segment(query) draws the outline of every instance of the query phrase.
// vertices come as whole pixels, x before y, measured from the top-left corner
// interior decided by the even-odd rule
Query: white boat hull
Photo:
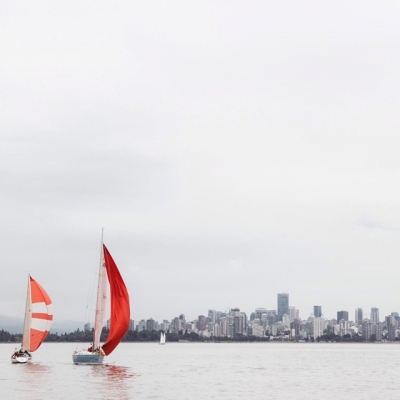
[[[18,356],[14,356],[14,354],[11,358],[11,362],[14,363],[26,363],[31,362],[31,357],[26,355]]]

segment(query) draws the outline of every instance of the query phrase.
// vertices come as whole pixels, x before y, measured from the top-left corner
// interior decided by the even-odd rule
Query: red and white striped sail
[[[29,276],[27,298],[25,314],[24,327],[22,346],[24,349],[32,352],[38,349],[46,337],[49,332],[53,317],[53,307],[51,299],[47,293],[39,283]]]

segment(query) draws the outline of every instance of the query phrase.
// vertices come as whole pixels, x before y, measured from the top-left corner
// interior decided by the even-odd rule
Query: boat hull
[[[31,362],[31,357],[29,356],[12,356],[11,358],[11,362],[13,363],[20,364]]]
[[[93,353],[86,351],[81,351],[73,353],[72,357],[73,361],[74,364],[78,364],[95,365],[102,364],[104,359],[104,355],[99,353]]]

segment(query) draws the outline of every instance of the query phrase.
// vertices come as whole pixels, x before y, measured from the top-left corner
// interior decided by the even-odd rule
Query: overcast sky
[[[300,309],[300,316],[307,319],[314,305],[321,305],[324,316],[334,318],[337,310],[348,310],[352,319],[356,307],[380,309],[381,317],[400,309],[400,120],[400,3],[396,1],[117,1],[6,1],[0,2],[0,232],[1,246],[0,315],[19,316],[23,315],[28,272],[43,285],[53,300],[56,320],[93,320],[90,304],[97,269],[101,227],[105,227],[105,242],[120,269],[130,293],[132,318],[170,319],[183,313],[191,320],[210,309],[225,310],[236,306],[249,314],[257,307],[276,309],[277,292],[289,292],[291,305]]]

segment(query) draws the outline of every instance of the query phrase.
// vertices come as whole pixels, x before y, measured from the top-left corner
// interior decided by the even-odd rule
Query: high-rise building
[[[130,331],[134,331],[134,320],[130,319],[129,328],[128,330]]]
[[[343,311],[338,311],[337,314],[337,321],[339,322],[341,320],[348,321],[348,311],[345,311],[341,310]]]
[[[364,339],[365,340],[370,340],[371,336],[373,333],[373,324],[368,320],[364,320],[362,324],[362,336]]]
[[[282,321],[282,318],[284,314],[290,315],[289,314],[289,294],[287,293],[278,293],[277,298],[277,299],[278,321]]]
[[[199,315],[198,318],[198,330],[203,331],[205,331],[207,327],[207,320],[205,316],[203,315]]]
[[[313,335],[314,339],[315,339],[323,335],[323,333],[325,326],[325,321],[323,318],[319,317],[315,317],[313,320]]]
[[[362,308],[357,308],[355,311],[355,323],[356,325],[360,325],[362,323],[363,317],[363,312]]]
[[[379,323],[379,309],[377,308],[371,308],[371,314],[370,319],[371,323],[375,324]]]
[[[322,315],[322,310],[321,306],[314,306],[314,315],[316,318],[320,318]]]
[[[277,319],[276,310],[269,310],[267,314],[267,324],[269,325],[273,325],[276,321]]]
[[[295,319],[299,319],[299,310],[295,307],[293,307],[289,306],[289,311],[290,321],[293,321]]]
[[[84,327],[84,331],[87,332],[91,330],[90,323],[89,322],[85,324]]]
[[[266,315],[268,314],[268,310],[264,308],[257,308],[255,311],[255,318],[257,318],[261,320],[264,313]]]
[[[290,316],[286,314],[285,313],[282,317],[282,322],[285,326],[290,328]]]
[[[155,328],[155,321],[151,318],[146,321],[146,330],[149,332],[153,331]]]
[[[144,320],[140,320],[137,326],[137,331],[140,332],[146,329],[146,321]]]
[[[208,310],[208,322],[213,323],[217,322],[216,321],[216,310]]]

